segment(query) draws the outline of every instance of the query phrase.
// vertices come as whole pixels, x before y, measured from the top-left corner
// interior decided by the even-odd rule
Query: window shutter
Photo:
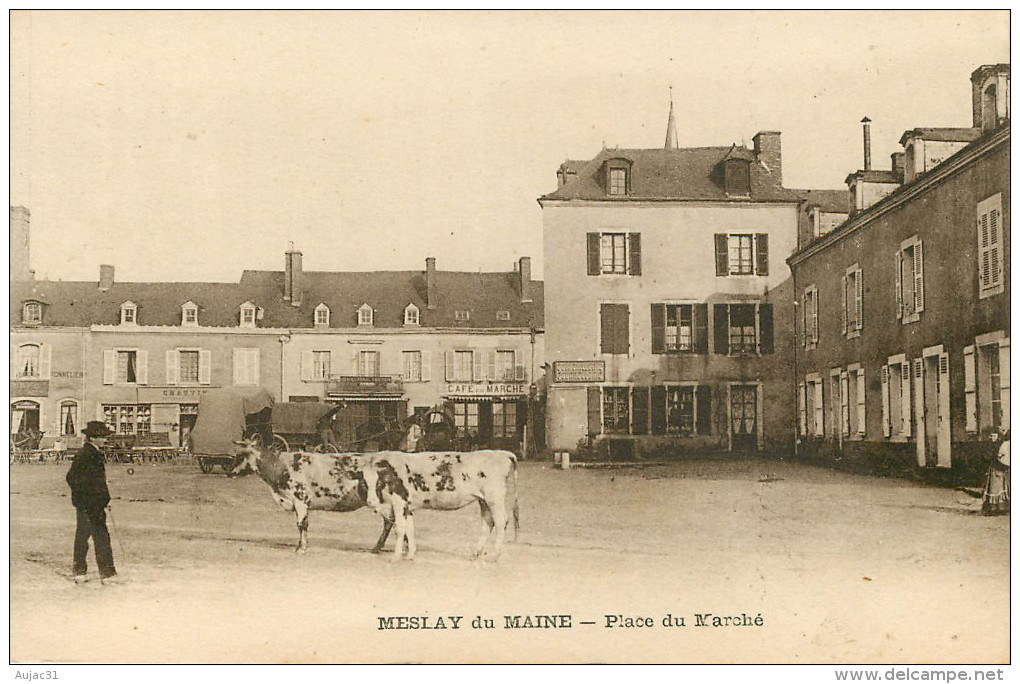
[[[901,366],[902,390],[901,412],[902,424],[902,434],[909,437],[912,433],[911,416],[912,400],[917,402],[916,413],[917,426],[919,435],[924,435],[924,414],[923,409],[924,405],[923,376],[923,358],[917,358],[912,363],[908,360]],[[912,394],[910,379],[912,365],[915,382],[914,392]]]
[[[859,269],[855,273],[855,291],[856,323],[856,330],[861,330],[863,327],[863,271]]]
[[[51,368],[52,345],[43,343],[40,344],[39,369],[39,380],[50,380]]]
[[[769,303],[763,303],[758,305],[759,317],[760,349],[761,354],[772,354],[774,351],[774,342],[773,305]]]
[[[651,305],[651,350],[653,354],[663,354],[665,351],[665,304],[652,304]]]
[[[999,286],[1001,282],[1001,244],[999,226],[999,220],[1001,213],[1000,208],[993,208],[989,213],[990,235],[989,249],[990,275],[989,286]]]
[[[148,350],[138,350],[136,357],[136,383],[144,385],[148,383]]]
[[[843,436],[850,437],[850,407],[849,384],[849,376],[847,371],[841,371],[839,378],[840,385],[839,389],[840,395],[841,425],[841,429]]]
[[[631,275],[641,275],[641,233],[628,233],[628,250],[627,261],[628,273]]]
[[[607,354],[615,353],[613,329],[614,322],[612,314],[612,305],[603,303],[600,307],[600,353]]]
[[[701,384],[696,387],[696,404],[695,409],[697,414],[696,423],[696,433],[699,435],[711,435],[712,412],[711,401],[711,388],[709,385]]]
[[[895,317],[900,320],[903,315],[902,273],[902,253],[898,250],[895,254],[895,266],[894,273],[896,298],[895,313]]]
[[[914,251],[915,299],[915,311],[920,312],[924,310],[923,257],[923,244],[921,240],[918,240],[915,245]]]
[[[431,352],[427,350],[423,350],[420,352],[421,368],[421,381],[431,381]]]
[[[694,353],[708,354],[708,304],[694,304],[692,307],[692,312],[694,331]]]
[[[526,377],[525,367],[520,357],[521,357],[519,350],[514,350],[513,354],[514,356],[514,380],[520,382],[525,381]]]
[[[882,417],[883,433],[885,437],[891,437],[890,397],[890,389],[889,385],[890,379],[889,365],[883,365],[881,369],[882,401]]]
[[[964,358],[965,394],[965,430],[969,433],[976,433],[978,429],[977,414],[975,347],[971,345],[963,349]]]
[[[764,276],[768,275],[768,234],[756,234],[754,239],[756,260],[756,271],[757,275]]]
[[[1010,427],[1010,338],[1005,338],[999,341],[1000,396],[1002,421],[1002,428],[1008,430]]]
[[[168,385],[176,385],[179,381],[179,352],[175,349],[166,351],[166,380]]]
[[[301,351],[300,362],[300,379],[307,382],[313,380],[314,368],[314,355],[311,350]]]
[[[729,309],[727,304],[715,304],[713,315],[714,345],[714,353],[718,354],[729,355],[729,318],[728,313]]]
[[[591,436],[601,434],[601,391],[599,386],[589,386],[587,389],[587,403],[588,435]]]
[[[817,436],[824,436],[824,416],[823,393],[823,382],[820,380],[814,384],[814,434]]]
[[[474,381],[486,380],[486,368],[482,350],[477,349],[472,351],[472,372],[471,376]]]
[[[632,434],[639,435],[649,434],[649,387],[635,387],[632,391]]]
[[[590,232],[587,235],[587,275],[599,275],[601,271],[600,254],[600,246],[601,238],[600,233]]]
[[[447,382],[451,382],[455,379],[454,362],[455,356],[455,352],[449,350],[445,352],[445,377]]]
[[[666,434],[666,388],[660,385],[651,387],[651,404],[650,409],[651,433],[655,435],[661,435]]]
[[[987,289],[992,285],[991,280],[991,265],[990,250],[991,242],[989,226],[989,216],[990,212],[980,213],[978,220],[979,270],[979,284],[981,289]]]
[[[842,325],[841,334],[846,335],[848,331],[848,299],[847,295],[848,279],[845,274],[842,278],[841,296],[842,308]]]
[[[806,385],[801,381],[797,386],[797,408],[800,415],[800,433],[802,437],[807,435],[808,431],[808,394]]]
[[[817,344],[819,339],[818,317],[819,303],[819,298],[817,289],[812,289],[811,306],[811,342]]]
[[[260,375],[260,351],[257,347],[249,350],[249,381],[254,385],[259,385],[261,380]]]
[[[866,436],[866,385],[865,370],[862,368],[857,371],[856,380],[857,423],[857,433],[862,436]]]
[[[809,296],[806,290],[802,298],[802,300],[800,323],[801,323],[801,346],[806,348],[808,339],[808,322],[809,318],[808,311]]]
[[[199,384],[211,384],[211,350],[199,350]]]
[[[729,267],[728,254],[728,238],[727,234],[715,234],[715,252],[716,276],[727,276]]]
[[[103,369],[103,384],[113,384],[115,381],[117,353],[115,350],[104,350],[103,355],[104,362]]]
[[[629,354],[629,306],[621,304],[617,305],[616,338],[616,345],[617,353],[622,354]]]

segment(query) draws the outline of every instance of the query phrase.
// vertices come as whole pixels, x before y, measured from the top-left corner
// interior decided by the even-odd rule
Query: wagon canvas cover
[[[191,435],[193,453],[197,455],[207,455],[230,454],[234,452],[234,441],[242,437],[246,426],[245,417],[274,406],[275,401],[272,394],[262,388],[254,388],[248,392],[236,389],[210,392],[202,397],[197,420]]]
[[[319,433],[321,420],[338,411],[340,407],[330,404],[319,402],[280,402],[273,407],[273,421],[274,431],[281,434],[303,434],[310,435]]]

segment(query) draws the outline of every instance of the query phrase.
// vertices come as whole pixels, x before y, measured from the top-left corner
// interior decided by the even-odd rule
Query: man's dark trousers
[[[105,510],[101,507],[77,508],[77,523],[73,553],[73,571],[75,575],[87,575],[87,565],[86,558],[88,550],[88,541],[90,536],[94,540],[96,557],[100,576],[104,578],[112,576],[117,573],[114,563],[110,537],[107,527]]]

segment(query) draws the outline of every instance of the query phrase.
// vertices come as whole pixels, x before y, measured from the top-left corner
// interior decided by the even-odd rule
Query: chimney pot
[[[108,291],[112,286],[114,282],[114,265],[102,264],[100,267],[100,275],[98,287],[99,291],[104,292]]]
[[[292,241],[285,256],[284,300],[291,302],[292,306],[299,306],[301,302],[303,290],[303,277],[302,252],[294,250]]]
[[[436,280],[436,257],[426,257],[426,303],[428,309],[433,310],[437,307],[438,296]]]

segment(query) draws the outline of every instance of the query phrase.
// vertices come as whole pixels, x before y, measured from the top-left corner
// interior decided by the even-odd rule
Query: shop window
[[[107,427],[117,434],[148,434],[151,429],[151,405],[103,405],[104,417]]]
[[[641,275],[641,234],[636,232],[629,233],[621,232],[587,233],[587,275]]]
[[[517,406],[516,402],[493,402],[492,406],[493,418],[493,436],[497,438],[512,438],[517,436]]]
[[[37,324],[41,323],[42,313],[42,305],[38,302],[25,302],[23,306],[22,321],[25,324]]]
[[[693,434],[695,427],[695,386],[666,386],[666,430],[668,434]]]
[[[479,431],[479,404],[475,403],[470,403],[458,402],[453,405],[454,411],[454,423],[458,434],[473,437],[478,435]]]
[[[60,419],[59,428],[61,436],[76,436],[78,428],[78,405],[76,401],[65,400],[60,403]]]
[[[768,275],[768,234],[739,233],[737,234],[715,234],[715,250],[716,276]]]
[[[602,392],[602,413],[603,432],[609,434],[627,434],[630,430],[630,404],[629,400],[630,388],[626,387],[603,387]]]

